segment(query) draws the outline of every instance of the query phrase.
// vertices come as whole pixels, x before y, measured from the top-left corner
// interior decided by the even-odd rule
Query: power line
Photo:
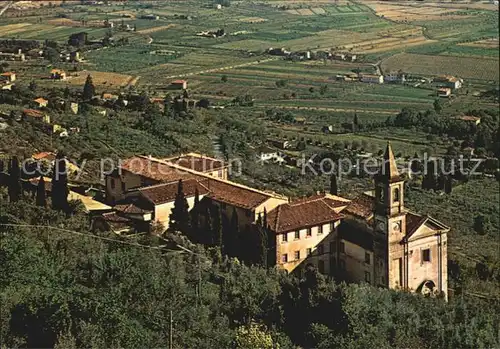
[[[57,227],[46,225],[41,225],[19,224],[8,224],[0,223],[0,226],[20,227],[31,228],[47,228],[56,230],[71,234],[99,239],[110,242],[123,244],[126,245],[154,250],[157,250],[173,252],[180,252],[182,251],[167,249],[163,247],[166,245],[156,247],[154,246],[150,246],[137,243],[133,243],[114,239],[96,235],[89,234]],[[168,240],[161,238],[163,240],[168,242]]]

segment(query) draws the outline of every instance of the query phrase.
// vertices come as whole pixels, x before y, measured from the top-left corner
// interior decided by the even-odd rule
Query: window
[[[324,267],[324,262],[323,260],[319,260],[318,263],[318,270],[320,273],[324,273],[325,272]]]
[[[312,253],[312,249],[311,248],[307,248],[306,250],[307,256],[310,256]]]
[[[251,217],[252,215],[252,211],[248,210],[245,212],[247,217]]]
[[[323,227],[321,224],[318,228],[318,235],[323,234]]]
[[[431,260],[430,249],[426,249],[422,250],[422,262],[430,262]]]
[[[312,233],[311,228],[307,228],[307,231],[306,236],[309,237],[313,234]]]
[[[371,283],[371,277],[370,272],[365,272],[365,280],[367,283]]]
[[[320,244],[317,246],[318,254],[323,254],[324,252],[324,248],[323,244]]]
[[[287,263],[288,261],[288,256],[287,254],[283,254],[282,257],[282,261],[283,263]]]
[[[288,241],[288,237],[287,233],[284,233],[282,236],[282,242],[287,242]]]
[[[223,172],[224,171],[220,170],[218,172],[218,178],[223,178]]]
[[[111,178],[110,184],[111,188],[111,189],[115,189],[115,179]]]
[[[300,231],[298,230],[296,231],[295,232],[295,238],[296,240],[300,239]]]
[[[395,188],[393,191],[393,201],[395,202],[399,202],[400,200],[400,192],[399,188]]]
[[[365,252],[365,262],[366,264],[370,264],[371,262],[371,258],[369,253],[367,252]]]
[[[220,203],[220,205],[221,209],[225,210],[226,208],[226,204],[224,203]]]
[[[334,254],[335,252],[335,242],[330,242],[329,245],[329,250],[330,254]]]
[[[344,242],[340,242],[340,251],[341,253],[345,253],[345,244]]]
[[[333,232],[335,227],[334,224],[334,222],[332,222],[329,224],[330,230],[330,232]]]
[[[300,251],[295,251],[294,255],[295,259],[295,260],[299,260],[300,258]]]
[[[122,191],[126,191],[126,186],[125,182],[122,182],[121,185]]]

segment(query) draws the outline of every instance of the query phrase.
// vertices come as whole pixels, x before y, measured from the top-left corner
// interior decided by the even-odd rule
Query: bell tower
[[[406,212],[404,206],[404,181],[400,175],[398,170],[396,164],[391,145],[388,143],[379,172],[375,178],[375,230],[380,233],[384,233],[390,241],[397,239],[401,240],[405,235],[405,220]]]
[[[373,227],[374,229],[374,243],[375,255],[377,260],[375,275],[378,284],[388,287],[397,287],[404,288],[406,284],[403,277],[404,265],[404,249],[400,243],[406,235],[406,212],[404,206],[404,180],[399,173],[390,142],[388,143],[379,172],[375,177],[375,198]]]

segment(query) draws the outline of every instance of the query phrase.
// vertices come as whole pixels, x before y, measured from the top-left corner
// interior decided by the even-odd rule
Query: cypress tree
[[[236,256],[236,257],[240,256],[240,238],[239,225],[237,213],[235,208],[233,208],[233,211],[231,216],[229,233],[230,235],[230,246],[228,246],[230,256]]]
[[[58,153],[55,162],[52,178],[52,192],[51,190],[52,207],[56,210],[67,211],[69,207],[68,204],[68,193],[69,195],[68,183],[66,167],[66,160],[64,156],[60,153]]]
[[[44,177],[42,176],[40,176],[40,177],[37,188],[36,197],[36,204],[37,206],[46,207],[46,194]]]
[[[212,208],[212,213],[213,233],[213,237],[214,245],[219,246],[222,253],[223,249],[223,242],[222,221],[221,211],[220,208],[216,205],[215,204]]]
[[[178,188],[176,196],[174,202],[174,207],[173,207],[170,215],[169,230],[176,231],[180,231],[186,233],[187,229],[189,226],[189,206],[184,194],[183,189],[183,184],[181,178],[178,183]]]
[[[452,178],[449,174],[446,178],[444,189],[444,190],[446,194],[451,194],[452,190]]]
[[[207,244],[212,245],[214,245],[213,232],[213,227],[211,213],[208,207],[205,213],[205,223],[204,232],[202,240],[203,241]]]
[[[0,173],[3,173],[4,171],[4,164],[3,159],[0,159]]]
[[[358,116],[356,112],[355,113],[353,119],[353,132],[356,132],[358,130],[359,122]]]
[[[199,211],[200,207],[199,200],[199,194],[198,187],[196,187],[195,190],[195,194],[193,207],[190,213],[191,217],[191,225],[193,234],[197,237],[198,237],[199,223]]]
[[[91,75],[88,75],[85,82],[83,90],[83,98],[85,101],[89,101],[90,100],[94,97],[95,93],[95,89]]]
[[[268,251],[267,246],[268,238],[266,233],[266,229],[264,229],[263,224],[263,220],[260,212],[257,221],[255,225],[254,234],[256,242],[256,250],[257,252],[255,257],[255,263],[260,265],[265,268],[267,268],[267,255]]]
[[[335,174],[332,174],[330,178],[330,194],[334,195],[338,195],[338,191],[337,178]]]
[[[20,179],[20,170],[18,157],[14,156],[11,160],[9,168],[9,176],[8,193],[10,202],[15,202],[19,200],[21,195],[22,189]]]

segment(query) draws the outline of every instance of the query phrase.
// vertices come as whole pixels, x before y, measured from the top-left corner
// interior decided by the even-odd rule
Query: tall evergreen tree
[[[253,262],[260,265],[265,268],[267,268],[268,263],[268,237],[266,233],[267,229],[264,229],[262,216],[259,212],[258,218],[254,226],[253,232],[255,244],[256,246],[254,247],[256,252]]]
[[[181,178],[178,183],[178,188],[176,196],[174,202],[174,207],[173,207],[170,215],[169,230],[176,231],[180,231],[186,233],[189,226],[189,206],[186,198],[183,191],[183,183]]]
[[[228,233],[230,234],[229,238],[230,244],[227,248],[228,250],[228,254],[231,256],[239,257],[240,255],[240,231],[239,227],[238,216],[235,208],[233,208],[233,210],[230,221],[229,227],[229,231]]]
[[[52,192],[51,190],[52,207],[56,210],[67,211],[68,207],[68,196],[69,192],[68,185],[67,173],[66,164],[66,159],[62,153],[58,153],[55,162],[53,170],[52,181]]]
[[[44,177],[42,176],[40,176],[40,177],[37,188],[36,197],[36,204],[37,206],[46,207],[46,194]]]
[[[94,97],[95,93],[95,88],[91,75],[88,75],[83,89],[83,98],[85,101],[89,101],[90,100]]]
[[[20,171],[19,162],[18,158],[15,156],[11,158],[9,169],[9,173],[8,192],[10,202],[15,202],[19,200],[21,195],[22,190],[20,178],[21,174]]]
[[[213,205],[212,208],[211,212],[212,216],[212,225],[213,241],[215,246],[219,246],[221,253],[224,249],[223,243],[223,239],[222,214],[220,209],[218,205]]]
[[[353,124],[352,122],[353,126],[353,132],[356,132],[358,129],[359,125],[359,121],[357,113],[355,112],[353,119]]]
[[[0,158],[0,173],[3,173],[4,171],[4,163],[3,159]]]
[[[192,210],[190,211],[191,221],[191,226],[193,234],[197,241],[199,237],[199,212],[200,208],[199,191],[197,186],[195,190],[194,202]]]
[[[205,244],[210,245],[214,245],[215,243],[213,236],[214,236],[213,231],[213,227],[211,211],[208,207],[205,213],[205,222],[202,240]]]
[[[446,178],[444,189],[444,190],[446,194],[451,194],[452,190],[452,178],[449,174]]]
[[[338,191],[337,178],[335,174],[331,174],[330,179],[330,194],[334,195],[338,195]]]

